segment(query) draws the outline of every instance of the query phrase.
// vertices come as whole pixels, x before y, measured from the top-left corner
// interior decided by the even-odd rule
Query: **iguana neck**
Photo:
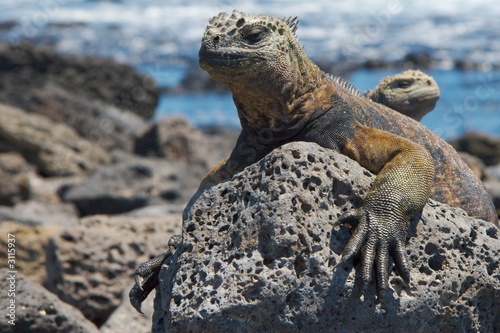
[[[282,133],[281,137],[291,135],[300,130],[315,113],[325,111],[330,107],[332,97],[335,93],[334,87],[322,71],[300,51],[299,55],[295,53],[294,70],[289,72],[294,74],[280,75],[279,69],[274,73],[260,73],[258,82],[252,85],[244,83],[232,83],[228,84],[234,100],[243,129],[255,132],[270,131],[274,133]]]

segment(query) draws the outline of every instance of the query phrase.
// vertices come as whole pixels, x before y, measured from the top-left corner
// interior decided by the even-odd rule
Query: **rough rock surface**
[[[207,169],[219,161],[214,160],[210,144],[207,139],[200,130],[192,127],[187,119],[183,117],[164,117],[155,122],[142,133],[137,138],[135,142],[135,153],[146,156],[155,156],[164,157],[170,160],[177,161],[187,162],[191,164],[199,164]]]
[[[467,217],[462,210],[431,201],[426,205],[419,223],[413,221],[407,251],[411,268],[411,289],[405,289],[401,279],[392,271],[390,275],[390,289],[382,306],[376,305],[374,284],[361,297],[355,270],[349,265],[335,267],[350,235],[350,228],[333,226],[339,215],[348,208],[359,205],[374,177],[347,157],[308,143],[292,143],[279,148],[257,163],[248,167],[228,181],[199,192],[197,200],[193,200],[184,211],[183,242],[168,266],[164,266],[160,274],[160,286],[157,290],[153,320],[153,332],[331,332],[444,332],[471,331],[491,332],[500,331],[500,240],[500,232],[493,224]]]
[[[7,234],[11,234],[15,236],[16,242],[15,252],[16,256],[16,270],[20,273],[25,274],[31,281],[42,284],[46,277],[46,269],[45,264],[46,260],[45,249],[51,236],[57,234],[59,230],[59,226],[28,226],[19,222],[13,221],[2,221],[0,224],[0,244],[1,248],[6,249],[8,245]],[[7,251],[0,251],[0,259],[2,263],[7,263]]]
[[[0,221],[16,221],[28,226],[35,226],[39,225],[52,226],[52,225],[67,226],[76,225],[78,217],[75,207],[71,204],[42,201],[33,200],[29,200],[24,202],[19,203],[12,207],[0,206]]]
[[[153,312],[153,303],[154,299],[152,296],[147,298],[142,304],[142,308],[143,314],[136,311],[137,310],[131,306],[129,299],[129,292],[133,285],[129,285],[124,292],[122,298],[122,303],[112,314],[103,326],[100,327],[101,333],[151,333],[151,319]]]
[[[61,189],[61,197],[63,201],[75,204],[81,216],[96,214],[118,214],[156,203],[170,203],[175,204],[187,202],[196,189],[204,172],[202,167],[179,162],[174,162],[157,159],[147,159],[143,158],[130,160],[119,164],[115,164],[98,171],[82,183]]]
[[[93,216],[81,219],[79,225],[67,228],[50,240],[47,252],[47,279],[45,284],[48,289],[55,293],[64,301],[80,309],[85,316],[100,327],[122,302],[122,294],[133,281],[132,277],[135,269],[139,264],[168,249],[166,240],[172,235],[180,232],[181,216],[178,214],[152,218]]]
[[[470,132],[455,140],[450,141],[450,143],[457,151],[466,152],[481,159],[487,166],[496,165],[500,163],[500,138],[487,134],[476,132]]]
[[[38,284],[32,282],[20,273],[16,274],[15,286],[16,284],[15,298],[9,298],[6,294],[10,287],[10,280],[6,280],[11,275],[7,269],[0,269],[0,288],[5,294],[0,297],[0,306],[2,310],[2,319],[0,322],[0,331],[4,333],[23,333],[27,332],[46,333],[99,333],[98,328],[84,317],[78,310],[60,300],[54,295]],[[10,325],[7,321],[11,319],[5,315],[11,299],[15,299],[15,325]]]
[[[32,169],[23,157],[17,153],[13,152],[8,153],[0,153],[0,205],[6,205],[11,206],[18,202],[28,199],[30,194],[29,173]]]
[[[110,162],[110,157],[104,150],[79,136],[73,129],[62,123],[55,123],[43,116],[35,114],[30,114],[20,109],[5,105],[0,103],[0,151],[14,151],[20,153],[29,162],[37,166],[39,172],[46,176],[68,176],[93,171]]]
[[[132,66],[118,63],[114,60],[87,56],[75,56],[58,54],[47,48],[33,46],[27,43],[15,43],[1,42],[0,48],[0,101],[23,108],[29,111],[36,111],[37,101],[33,101],[34,95],[39,89],[49,84],[61,87],[69,93],[87,100],[100,101],[118,108],[132,111],[144,118],[150,118],[154,113],[159,96],[159,90],[154,80],[150,77],[137,72]]]
[[[130,111],[118,109],[110,104],[106,104],[98,100],[90,100],[86,98],[71,94],[64,89],[55,85],[50,84],[46,86],[38,88],[33,94],[32,102],[30,105],[31,110],[37,113],[42,114],[55,121],[64,123],[73,128],[83,137],[95,144],[106,149],[112,149],[119,148],[129,151],[133,151],[133,142],[136,135],[146,127],[146,123],[144,119]]]

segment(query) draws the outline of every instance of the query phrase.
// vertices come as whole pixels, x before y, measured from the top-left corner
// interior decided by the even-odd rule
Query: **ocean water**
[[[221,11],[230,11],[234,8],[251,13],[267,13],[282,17],[299,16],[300,24],[297,34],[306,51],[313,59],[340,62],[361,62],[371,59],[398,60],[411,52],[427,52],[438,64],[428,72],[435,77],[441,89],[441,98],[435,110],[423,119],[424,124],[443,137],[451,138],[473,129],[500,136],[500,72],[494,69],[500,67],[500,7],[495,0],[465,1],[461,0],[419,1],[385,0],[364,1],[356,0],[335,1],[325,0],[309,2],[296,0],[248,1],[219,0],[208,2],[185,0],[0,0],[0,39],[9,41],[28,40],[33,43],[49,46],[60,52],[75,54],[87,54],[112,57],[122,62],[130,63],[154,77],[161,86],[172,86],[178,83],[196,58],[201,37],[209,18]],[[207,93],[162,96],[156,115],[184,114],[195,124],[221,124],[238,126],[239,122],[230,96]],[[359,70],[348,78],[361,90],[373,88],[381,78],[395,72]],[[458,60],[466,60],[479,64],[479,70],[459,71],[452,66]]]

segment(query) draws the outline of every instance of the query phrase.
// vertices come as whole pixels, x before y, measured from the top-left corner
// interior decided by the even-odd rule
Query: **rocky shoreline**
[[[107,59],[61,55],[45,49],[25,44],[0,43],[0,229],[2,235],[15,235],[15,267],[19,292],[17,296],[16,326],[11,326],[5,320],[0,323],[1,332],[37,331],[42,332],[148,332],[152,326],[153,296],[145,306],[148,316],[139,316],[128,302],[128,290],[133,282],[132,275],[138,264],[167,249],[167,241],[171,235],[181,233],[183,209],[197,189],[199,181],[207,170],[231,151],[238,134],[235,129],[215,127],[195,128],[184,118],[174,117],[148,122],[153,113],[161,91],[149,77],[135,71],[132,67]],[[483,180],[494,198],[496,207],[500,207],[500,139],[478,133],[471,133],[452,143]],[[2,236],[0,242],[3,249],[8,247],[7,237]],[[0,251],[1,262],[7,262],[7,251]],[[8,298],[2,296],[2,309],[7,307]]]

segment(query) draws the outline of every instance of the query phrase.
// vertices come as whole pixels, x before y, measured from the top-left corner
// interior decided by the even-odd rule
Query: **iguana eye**
[[[267,30],[265,27],[261,26],[254,26],[249,29],[245,32],[243,36],[244,36],[245,40],[251,44],[254,44],[258,42],[263,39]]]
[[[407,88],[411,86],[412,84],[412,82],[408,80],[399,80],[397,83],[397,87],[400,88]]]

